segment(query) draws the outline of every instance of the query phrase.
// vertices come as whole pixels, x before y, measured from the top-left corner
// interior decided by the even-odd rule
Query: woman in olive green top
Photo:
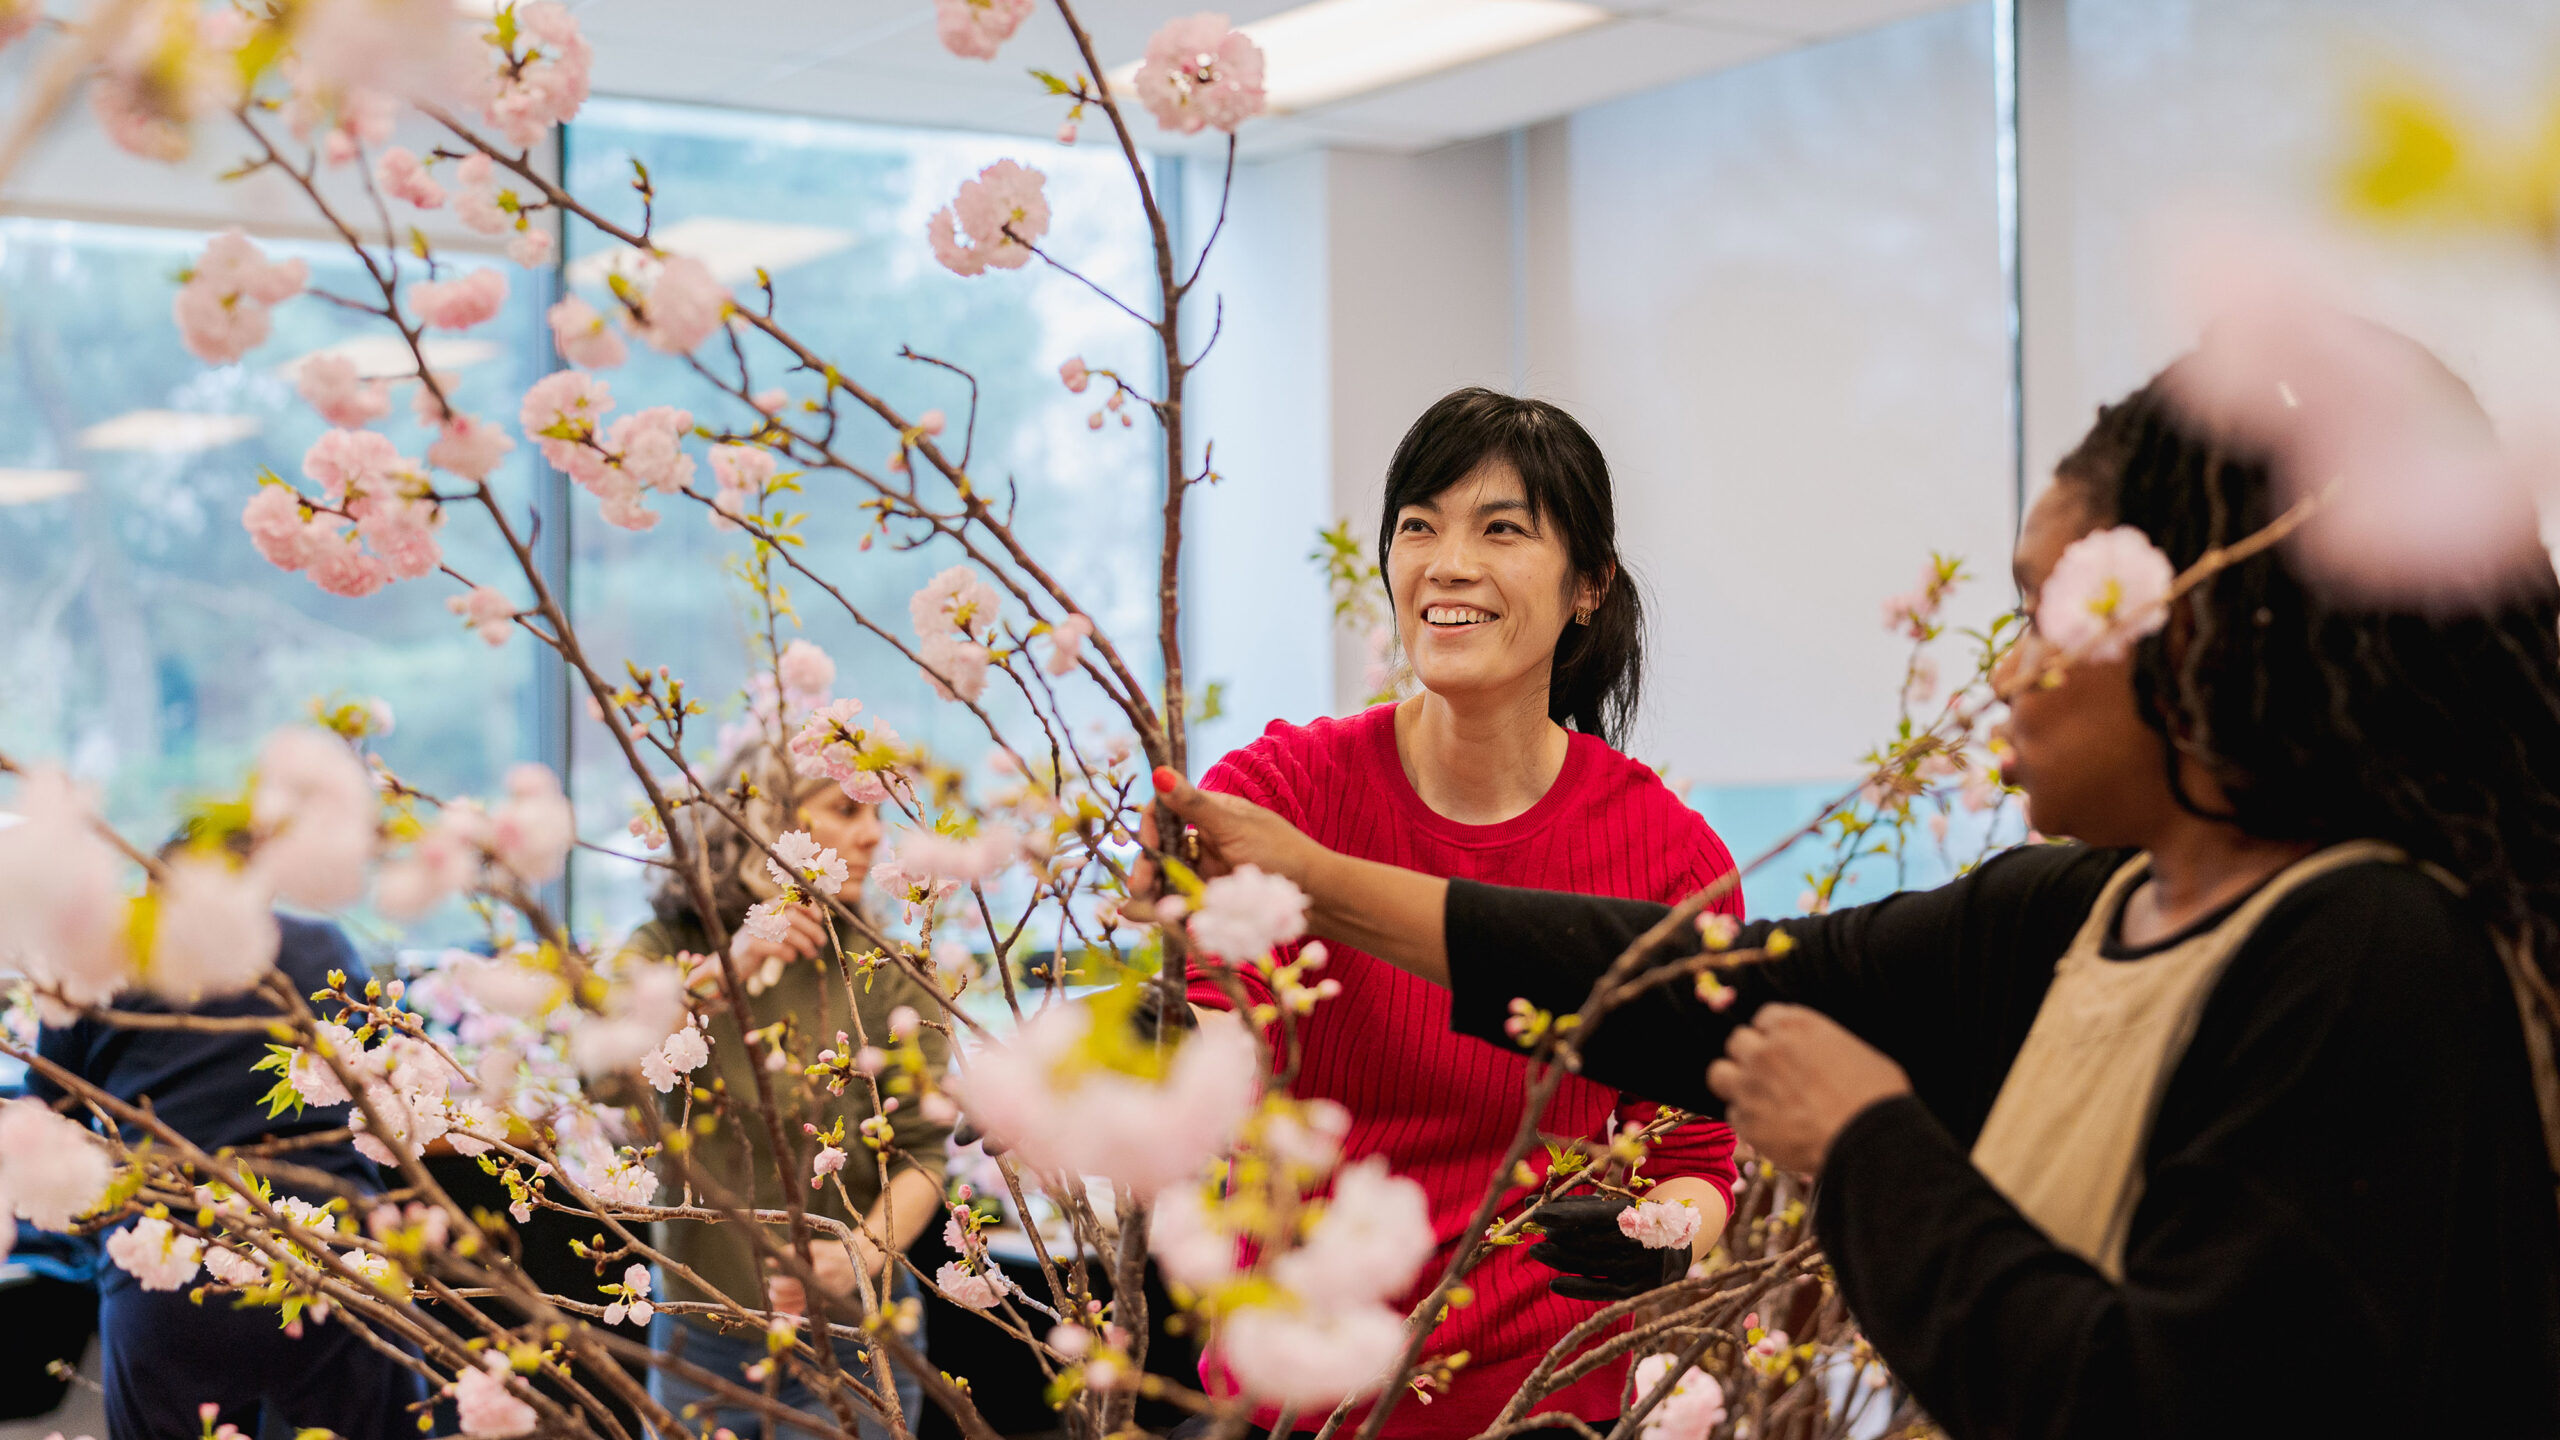
[[[877,1283],[890,1256],[904,1252],[940,1213],[949,1126],[928,1120],[912,1099],[891,1112],[892,1145],[885,1167],[860,1140],[860,1124],[874,1113],[866,1086],[853,1085],[840,1098],[799,1080],[795,1071],[844,1033],[886,1046],[893,1011],[903,1006],[930,1017],[937,1002],[908,974],[886,965],[848,983],[822,917],[810,906],[791,911],[788,936],[776,943],[745,935],[738,928],[749,906],[780,892],[766,871],[764,850],[716,816],[703,815],[698,838],[747,988],[752,1030],[786,1023],[783,1043],[796,1062],[773,1088],[787,1133],[801,1136],[804,1122],[826,1133],[841,1119],[847,1160],[840,1172],[811,1189],[804,1159],[777,1163],[755,1106],[755,1081],[737,1017],[718,1006],[718,972],[707,964],[695,971],[695,993],[712,997],[710,1065],[686,1078],[663,1102],[670,1116],[714,1117],[707,1134],[697,1122],[693,1162],[731,1197],[759,1208],[782,1209],[793,1186],[811,1213],[858,1224],[867,1237],[854,1247]],[[742,818],[766,841],[798,828],[845,861],[848,877],[839,897],[856,904],[883,831],[875,806],[856,803],[832,782],[795,776],[769,745],[758,740],[726,759],[704,779],[726,787],[753,782]],[[664,1251],[732,1299],[753,1305],[765,1292],[755,1245],[732,1225],[666,1221]],[[761,1334],[729,1331],[660,1311],[652,1324],[651,1344],[731,1377],[767,1356]],[[630,936],[625,951],[651,957],[706,954],[714,948],[682,885],[670,874],[652,898],[657,917]],[[661,1403],[748,1436],[765,1433],[762,1417],[750,1409],[716,1407],[691,1383],[660,1371],[651,1377]],[[839,1244],[813,1246],[813,1266],[840,1320],[856,1287],[854,1261]],[[829,1412],[797,1379],[784,1375],[777,1398],[816,1416]],[[937,1079],[948,1062],[946,1035],[928,1026],[916,1033]],[[806,1311],[807,1298],[795,1280],[771,1281],[775,1308]],[[915,1377],[899,1372],[900,1401],[912,1424],[921,1396]],[[660,1287],[671,1301],[710,1299],[672,1274]],[[900,1271],[887,1279],[894,1297],[918,1294],[912,1275]]]

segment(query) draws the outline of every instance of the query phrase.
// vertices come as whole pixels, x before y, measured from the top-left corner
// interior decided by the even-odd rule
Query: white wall
[[[1622,537],[1655,609],[1653,668],[1635,752],[1696,782],[1768,784],[1844,775],[1890,725],[1903,650],[1880,626],[1879,603],[1913,585],[1931,549],[1963,554],[1980,577],[1963,612],[1977,618],[2005,608],[2013,489],[1988,6],[1973,4],[1595,108],[1535,132],[1530,151],[1528,388],[1577,412],[1611,456],[1620,492]]]
[[[2242,215],[2312,238],[2359,309],[2432,345],[2506,422],[2549,408],[2560,363],[2560,307],[2548,263],[2507,245],[2419,237],[2388,241],[2343,220],[2334,179],[2356,133],[2358,89],[2378,79],[2412,75],[2435,84],[2489,132],[2520,140],[2548,120],[2554,43],[2560,43],[2560,12],[2543,0],[2021,0],[2022,271],[2025,294],[2027,456],[2035,483],[2086,429],[2096,406],[2136,387],[2194,341],[2164,285],[2164,256],[2200,217]]]

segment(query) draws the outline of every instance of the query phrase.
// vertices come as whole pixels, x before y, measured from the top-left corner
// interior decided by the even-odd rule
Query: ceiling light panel
[[[752,282],[759,267],[770,275],[852,247],[856,238],[848,231],[833,228],[716,217],[694,217],[657,229],[650,238],[659,251],[699,259],[720,283],[734,287]],[[610,273],[633,274],[642,264],[640,253],[618,244],[611,249],[585,255],[569,267],[568,276],[573,285],[601,286]]]
[[[1490,58],[1601,24],[1613,18],[1611,11],[1579,0],[1318,0],[1239,27],[1265,52],[1265,93],[1272,114],[1299,112]],[[1133,61],[1108,77],[1116,90],[1130,90],[1138,65]]]
[[[77,493],[86,481],[83,472],[77,470],[0,468],[0,505],[29,504]]]

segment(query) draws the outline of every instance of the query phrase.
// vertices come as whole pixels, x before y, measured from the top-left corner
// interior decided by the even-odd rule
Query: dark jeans
[[[301,1339],[286,1335],[273,1308],[235,1309],[227,1298],[211,1295],[201,1307],[190,1302],[185,1291],[149,1292],[128,1284],[106,1289],[99,1309],[109,1440],[197,1440],[206,1432],[197,1407],[209,1402],[220,1406],[217,1424],[232,1423],[251,1436],[320,1427],[352,1440],[416,1440],[419,1418],[409,1407],[427,1397],[423,1378],[376,1350],[344,1324],[304,1322]]]
[[[744,1368],[768,1356],[762,1334],[742,1329],[728,1330],[662,1313],[654,1316],[649,1333],[649,1345],[749,1388],[764,1389],[743,1378]],[[650,1392],[659,1404],[689,1423],[728,1428],[741,1440],[760,1440],[767,1434],[765,1413],[751,1406],[715,1403],[709,1392],[686,1377],[658,1368],[650,1373]],[[830,1432],[838,1425],[833,1414],[794,1373],[783,1367],[771,1395],[782,1404],[817,1418]],[[897,1396],[911,1434],[920,1426],[921,1382],[903,1368],[893,1368]],[[865,1385],[873,1383],[867,1352],[839,1337],[835,1342],[839,1360]],[[913,1276],[901,1270],[891,1297],[902,1300],[922,1293]],[[888,1440],[889,1430],[866,1416],[859,1427],[862,1440]],[[772,1430],[774,1440],[808,1440],[809,1432],[777,1421]],[[926,1349],[922,1328],[908,1340],[920,1353]],[[684,1413],[687,1405],[698,1407],[690,1417]]]

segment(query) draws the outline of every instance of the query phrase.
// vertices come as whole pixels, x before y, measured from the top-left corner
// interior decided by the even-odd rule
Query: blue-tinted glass
[[[398,583],[366,599],[339,599],[266,562],[251,545],[237,518],[263,468],[300,481],[303,451],[327,428],[280,367],[317,349],[363,337],[392,338],[386,325],[309,297],[276,308],[272,336],[235,365],[209,367],[185,351],[171,317],[175,276],[203,249],[203,234],[45,221],[0,220],[0,292],[8,297],[0,353],[0,635],[0,745],[16,756],[58,762],[102,788],[109,817],[139,843],[156,843],[191,800],[236,792],[264,735],[309,714],[311,700],[380,697],[397,723],[378,749],[403,778],[437,795],[492,790],[510,762],[539,752],[529,724],[533,649],[521,636],[493,652],[444,608],[457,586],[442,575]],[[533,284],[510,265],[513,299],[499,319],[432,352],[464,408],[513,424],[511,397],[528,382]],[[483,516],[458,506],[441,534],[447,562],[474,580],[525,593]],[[270,257],[305,257],[315,286],[360,296],[362,273],[350,255],[326,246],[268,242]],[[412,457],[429,442],[401,386],[384,429]],[[521,520],[529,468],[521,451],[497,477]],[[410,930],[411,942],[459,932],[466,917],[456,911]]]
[[[1128,171],[1113,151],[616,101],[591,105],[569,135],[572,187],[628,226],[640,223],[631,161],[644,161],[655,191],[654,237],[665,249],[702,258],[745,304],[758,304],[754,267],[771,274],[779,318],[813,351],[911,416],[938,407],[950,417],[943,443],[956,451],[969,416],[969,385],[947,371],[899,357],[901,345],[971,370],[980,394],[972,475],[1015,510],[1018,534],[1151,683],[1160,448],[1150,424],[1088,426],[1107,389],[1068,393],[1057,369],[1072,354],[1154,389],[1153,334],[1076,280],[1039,266],[963,279],[936,264],[925,241],[925,219],[982,167],[1009,156],[1044,171],[1054,225],[1043,247],[1143,310],[1154,271]],[[667,666],[715,710],[687,747],[697,760],[711,759],[718,722],[737,719],[759,611],[722,562],[748,550],[742,535],[712,531],[700,507],[679,497],[654,500],[663,518],[647,533],[613,528],[579,495],[573,528],[576,615],[591,654]],[[951,764],[974,770],[991,742],[967,710],[934,700],[923,677],[811,582],[789,578],[800,624],[781,633],[821,643],[840,665],[837,687]],[[912,641],[907,597],[961,555],[947,539],[905,552],[883,539],[865,551],[867,488],[840,474],[811,474],[796,507],[809,513],[803,557],[873,623]],[[750,429],[750,410],[675,359],[635,347],[628,365],[604,373],[622,413],[652,403],[682,405],[713,429]],[[587,838],[620,845],[639,792],[609,735],[582,720],[575,737],[576,794]],[[644,915],[645,871],[591,855],[579,857],[576,916],[581,928],[615,932]],[[779,347],[754,333],[740,335],[753,390],[782,386],[796,403],[821,391],[813,375],[791,373]],[[618,245],[573,225],[569,248],[572,288],[609,310],[601,269]],[[846,423],[836,443],[846,459],[882,474],[895,436],[867,415]],[[998,676],[985,703],[1009,732],[1027,735],[1022,701]],[[726,343],[716,336],[699,357],[725,380],[736,374]],[[1104,719],[1089,690],[1061,684],[1071,714]],[[927,480],[928,501],[947,507],[949,489]]]

